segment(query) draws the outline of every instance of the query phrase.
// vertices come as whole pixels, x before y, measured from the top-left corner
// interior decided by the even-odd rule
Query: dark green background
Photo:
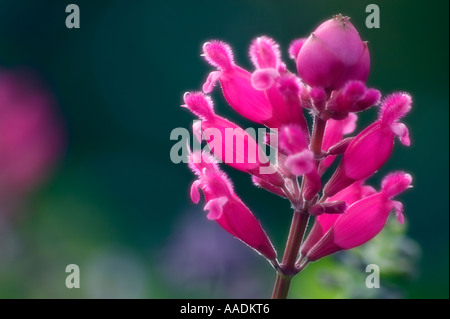
[[[193,116],[179,107],[185,90],[198,90],[211,68],[199,57],[203,41],[213,38],[223,39],[233,46],[238,64],[250,67],[247,52],[250,40],[265,33],[281,43],[287,61],[287,47],[292,39],[307,35],[322,21],[337,13],[348,15],[364,40],[368,40],[372,62],[368,85],[379,89],[385,94],[398,90],[410,92],[414,99],[413,110],[404,121],[410,129],[412,145],[409,149],[397,143],[394,153],[385,166],[371,181],[378,187],[381,176],[394,169],[404,169],[414,176],[414,188],[401,196],[409,224],[408,235],[420,243],[423,252],[419,277],[403,286],[407,298],[448,298],[449,207],[448,192],[449,143],[448,66],[448,1],[260,1],[240,0],[236,1],[72,1],[81,7],[81,28],[68,30],[65,25],[67,1],[0,1],[0,67],[7,68],[27,67],[40,74],[57,96],[68,130],[68,147],[64,158],[53,177],[31,200],[29,214],[16,224],[17,232],[28,252],[18,257],[15,269],[0,278],[0,297],[84,297],[83,292],[66,289],[63,285],[65,264],[80,264],[106,247],[122,247],[140,256],[151,269],[155,252],[166,243],[178,218],[191,207],[187,190],[194,177],[184,164],[172,164],[168,154],[174,142],[169,140],[170,131],[177,127],[190,127]],[[290,217],[287,203],[252,187],[247,175],[226,170],[232,175],[237,191],[260,218],[279,249],[283,245]],[[381,29],[365,28],[365,8],[368,3],[378,3],[381,13]],[[149,297],[184,296],[181,292],[162,287],[154,289]],[[216,89],[217,111],[247,125],[226,107]],[[371,110],[362,116],[360,123],[366,124],[375,119],[377,111]],[[192,214],[202,214],[199,206]],[[265,290],[260,296],[269,296]]]

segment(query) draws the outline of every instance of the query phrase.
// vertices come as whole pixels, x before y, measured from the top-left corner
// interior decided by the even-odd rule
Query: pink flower
[[[304,89],[299,79],[287,72],[284,64],[281,60],[281,55],[277,43],[272,39],[264,36],[255,39],[250,47],[250,57],[257,70],[252,74],[236,65],[233,58],[232,50],[228,44],[218,41],[211,41],[204,44],[203,49],[205,59],[212,65],[220,69],[210,73],[203,87],[203,92],[208,93],[212,91],[215,82],[219,80],[225,98],[231,107],[247,119],[272,128],[278,128],[284,124],[295,123],[307,130],[307,125],[302,110],[302,103],[298,93]]]
[[[329,102],[328,109],[333,112],[346,114],[348,112],[357,112],[362,111],[373,105],[377,104],[379,100],[381,95],[379,91],[375,89],[368,89],[363,82],[354,80],[346,83],[344,87],[335,94],[334,100]]]
[[[284,179],[272,165],[253,137],[240,127],[224,118],[219,116],[214,113],[213,104],[212,100],[207,96],[202,93],[191,93],[187,92],[184,96],[185,107],[201,118],[201,129],[211,150],[218,159],[234,168],[254,175],[276,186],[284,186]]]
[[[249,209],[234,192],[232,184],[226,175],[220,171],[214,159],[206,153],[195,152],[191,154],[189,165],[198,178],[192,185],[191,190],[191,198],[194,203],[198,203],[200,199],[199,188],[203,191],[206,202],[204,209],[209,211],[207,218],[218,222],[225,230],[251,247],[271,261],[276,259],[276,252],[267,235],[262,228],[260,224]]]
[[[244,117],[254,122],[262,124],[273,116],[272,111],[272,107],[263,91],[256,90],[252,85],[251,80],[251,74],[247,71],[241,68],[235,64],[232,51],[229,45],[223,42],[214,40],[203,44],[203,54],[206,60],[213,66],[217,67],[219,71],[214,71],[210,73],[203,87],[203,92],[208,93],[212,91],[214,83],[219,81],[222,87],[223,93],[226,100],[234,110]]]
[[[62,151],[64,136],[60,120],[56,115],[54,98],[28,73],[0,70],[0,197],[1,205],[8,205],[3,201],[10,200],[17,201],[41,183],[48,175],[54,166]]]
[[[330,91],[339,89],[351,80],[355,80],[366,81],[369,73],[370,65],[370,58],[367,44],[361,40],[358,33],[347,17],[338,15],[333,18],[323,23],[312,33],[301,47],[297,56],[297,66],[298,72],[302,79],[311,87],[321,87]]]
[[[383,228],[391,211],[395,211],[397,218],[400,223],[404,222],[403,212],[403,205],[399,202],[391,199],[410,187],[412,179],[410,175],[403,172],[396,172],[388,175],[383,179],[381,191],[361,199],[350,205],[343,215],[322,215],[318,217],[318,225],[312,234],[312,238],[309,243],[305,242],[302,252],[309,261],[314,261],[328,255],[343,249],[350,249],[362,245],[377,235]]]
[[[390,95],[383,101],[378,120],[357,135],[348,146],[344,154],[343,159],[333,176],[324,188],[324,193],[327,197],[332,196],[355,181],[367,178],[377,171],[386,161],[390,155],[393,148],[393,143],[395,136],[399,137],[401,143],[406,146],[410,145],[409,133],[407,127],[402,123],[398,123],[398,120],[408,113],[411,108],[412,99],[407,93],[396,93]]]
[[[308,251],[314,246],[331,227],[338,218],[340,216],[336,214],[328,214],[325,212],[317,217],[316,221],[313,226],[307,238],[304,242],[301,248],[301,253],[304,257]],[[328,198],[324,204],[330,202],[342,201],[346,203],[346,208],[356,202],[368,196],[375,194],[377,192],[371,186],[363,185],[363,181],[359,181],[354,183],[348,187],[344,189],[332,197]],[[344,209],[344,211],[338,213],[343,213],[347,209]]]
[[[338,120],[345,119],[350,112],[359,112],[365,110],[370,107],[377,104],[380,100],[381,94],[378,90],[371,88],[367,88],[363,82],[354,80],[346,83],[342,89],[333,92],[331,97],[326,106],[327,112],[326,116]]]
[[[272,117],[264,121],[264,124],[273,128],[279,128],[283,125],[288,124],[296,124],[300,126],[307,132],[307,124],[302,111],[301,91],[305,91],[305,88],[299,79],[287,71],[285,64],[281,60],[281,54],[279,50],[279,46],[273,39],[263,36],[255,39],[250,47],[249,55],[257,71],[252,74],[251,79],[252,84],[255,89],[264,91],[269,101],[272,108]]]

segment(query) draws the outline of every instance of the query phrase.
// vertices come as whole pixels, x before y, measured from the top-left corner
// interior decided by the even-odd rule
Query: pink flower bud
[[[367,89],[363,97],[356,102],[349,110],[351,112],[359,112],[364,110],[379,103],[381,96],[381,95],[380,91],[372,88],[368,88],[370,89]]]
[[[308,213],[312,215],[317,216],[324,214],[342,214],[347,208],[347,204],[345,201],[339,200],[341,201],[328,201],[321,203],[314,204],[314,205],[309,208]]]
[[[329,149],[327,152],[328,155],[339,155],[345,152],[348,147],[349,144],[353,141],[354,137],[350,137],[342,140],[338,143],[329,148]]]
[[[320,87],[315,87],[310,90],[310,97],[314,107],[318,112],[322,112],[325,108],[325,104],[327,99],[327,95],[324,89]]]
[[[330,110],[338,112],[348,112],[353,105],[361,99],[364,95],[366,91],[366,87],[364,83],[360,81],[349,81],[339,93],[334,104],[329,106]]]
[[[362,81],[348,81],[341,90],[333,92],[332,98],[327,105],[327,110],[330,114],[330,117],[334,119],[341,119],[342,117],[346,117],[349,112],[360,112],[378,103],[382,93],[375,89],[368,89]]]
[[[228,178],[218,167],[213,158],[206,154],[194,153],[190,155],[190,167],[198,177],[198,180],[194,182],[191,191],[193,202],[197,203],[199,199],[198,187],[202,190],[204,194],[206,202],[204,209],[209,211],[207,219],[214,220],[228,232],[245,243],[270,260],[275,260],[277,254],[267,235],[256,218],[249,209],[234,192],[232,184]],[[198,162],[198,159],[206,159],[206,162]]]
[[[367,45],[361,40],[357,31],[350,22],[348,17],[338,15],[333,18],[321,24],[308,38],[306,42],[302,45],[297,57],[297,69],[302,79],[309,85],[313,87],[322,87],[328,90],[335,90],[341,88],[347,81],[354,80],[366,81],[369,73],[370,65],[370,59]]]

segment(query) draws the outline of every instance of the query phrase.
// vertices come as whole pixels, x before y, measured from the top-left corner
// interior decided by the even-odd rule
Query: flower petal
[[[305,174],[310,173],[315,167],[315,162],[314,153],[309,150],[303,150],[305,151],[288,156],[285,163],[286,167],[291,171],[291,173],[297,176],[301,176]]]
[[[219,197],[208,201],[204,208],[205,212],[207,209],[209,212],[206,217],[210,220],[217,220],[221,218],[223,213],[223,206],[227,203],[228,199],[225,197]]]
[[[200,194],[198,189],[200,185],[201,182],[199,180],[195,180],[197,181],[194,181],[191,187],[190,191],[190,195],[192,202],[196,204],[199,202],[200,198]]]

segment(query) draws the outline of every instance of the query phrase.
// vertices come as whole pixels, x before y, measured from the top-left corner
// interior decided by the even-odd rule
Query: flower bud
[[[344,86],[347,81],[354,80],[359,80],[365,82],[368,76],[370,67],[370,58],[367,46],[361,39],[357,31],[350,22],[348,17],[338,15],[323,23],[315,30],[301,47],[297,57],[297,69],[299,74],[307,85],[314,87],[322,87],[330,91],[338,89]]]
[[[317,216],[324,214],[340,214],[344,213],[347,208],[347,205],[345,201],[340,200],[338,201],[327,201],[323,203],[318,203],[310,207],[308,212],[312,215]]]

